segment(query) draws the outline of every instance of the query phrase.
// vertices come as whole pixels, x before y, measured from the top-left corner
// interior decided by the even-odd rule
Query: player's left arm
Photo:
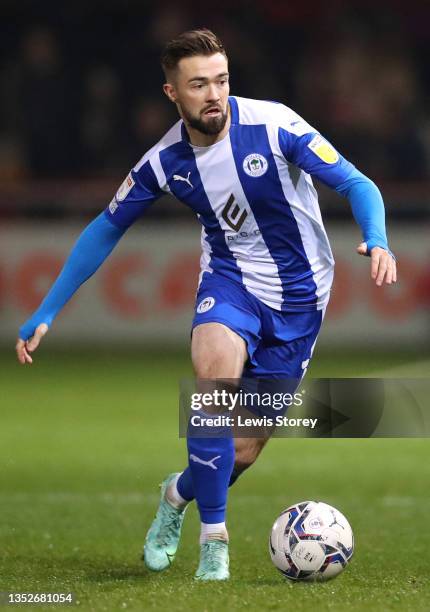
[[[363,241],[357,248],[357,253],[361,255],[367,255],[371,257],[371,277],[379,287],[384,283],[390,284],[397,281],[396,260],[388,245],[385,224],[385,209],[382,196],[376,184],[362,173],[352,164],[339,154],[333,146],[318,133],[302,120],[303,126],[298,125],[294,132],[287,129],[279,128],[279,141],[280,147],[286,159],[296,165],[348,199],[355,219],[362,231]]]

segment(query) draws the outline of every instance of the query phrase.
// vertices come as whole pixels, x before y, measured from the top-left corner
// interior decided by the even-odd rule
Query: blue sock
[[[185,500],[190,501],[195,498],[192,479],[191,471],[188,466],[182,473],[178,479],[176,484],[179,495]]]
[[[189,466],[185,472],[189,472],[185,477],[178,480],[178,491],[184,499],[190,499],[191,486],[186,490],[187,479],[191,476],[192,488],[199,510],[201,521],[206,524],[221,523],[225,521],[228,488],[234,465],[234,442],[231,437],[221,438],[196,438],[188,437]]]
[[[188,501],[192,501],[195,497],[194,492],[191,472],[190,467],[187,467],[181,474],[177,482],[177,489],[182,498]],[[234,468],[233,468],[228,485],[230,488],[236,481],[241,473]]]

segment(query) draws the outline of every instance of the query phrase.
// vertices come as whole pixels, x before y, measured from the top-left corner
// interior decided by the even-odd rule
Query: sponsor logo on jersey
[[[259,177],[265,174],[268,168],[268,163],[265,157],[257,153],[252,153],[245,158],[243,162],[243,169],[245,173],[252,177]]]
[[[109,205],[109,210],[111,214],[114,214],[118,207],[118,205],[115,198],[113,198]]]
[[[241,239],[245,240],[248,238],[261,235],[261,232],[258,228],[251,231],[252,232],[241,231],[235,234],[226,235],[226,238],[228,242],[236,241],[240,241]]]
[[[119,188],[116,194],[116,200],[119,202],[124,200],[127,196],[132,188],[135,184],[135,182],[130,172]]]
[[[205,297],[199,304],[197,308],[197,313],[201,314],[204,313],[208,311],[213,307],[215,303],[215,299],[212,297]]]
[[[316,135],[307,146],[323,161],[329,164],[333,164],[337,162],[339,158],[337,151],[333,148],[331,144],[324,139],[321,135]]]
[[[248,213],[245,209],[241,209],[235,200],[234,196],[232,193],[229,198],[222,211],[221,215],[224,220],[229,226],[232,229],[237,232],[239,231],[248,215]]]

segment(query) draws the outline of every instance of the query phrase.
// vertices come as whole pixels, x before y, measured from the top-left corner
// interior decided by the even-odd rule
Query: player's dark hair
[[[221,41],[213,32],[208,29],[200,29],[187,31],[181,34],[176,38],[168,42],[165,47],[161,56],[161,65],[166,76],[177,68],[179,61],[184,58],[201,55],[206,56],[210,56],[217,53],[220,53],[227,57],[226,52]]]

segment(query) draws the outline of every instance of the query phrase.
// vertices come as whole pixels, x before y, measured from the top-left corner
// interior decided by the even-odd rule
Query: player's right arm
[[[18,360],[21,364],[32,363],[31,353],[36,349],[57,315],[81,285],[95,273],[112,251],[125,232],[161,193],[158,183],[149,161],[145,161],[145,157],[130,173],[120,187],[108,207],[86,227],[79,237],[55,282],[38,308],[20,328],[16,348]]]
[[[31,353],[36,349],[41,339],[46,333],[59,312],[80,286],[97,270],[113,249],[122,236],[125,230],[114,225],[107,219],[105,213],[101,213],[98,217],[91,222],[80,235],[69,256],[61,272],[46,296],[38,308],[32,315],[21,327],[19,331],[19,336],[16,346],[17,356],[21,364],[32,363]]]

